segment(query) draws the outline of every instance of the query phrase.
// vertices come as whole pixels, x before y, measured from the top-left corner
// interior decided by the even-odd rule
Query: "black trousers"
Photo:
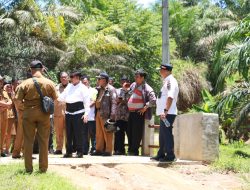
[[[89,139],[91,143],[91,147],[90,151],[92,152],[96,150],[96,121],[88,121],[87,126],[88,124],[88,140],[89,138],[88,143],[88,151],[90,146]]]
[[[74,150],[73,149],[73,143],[75,137],[75,148],[78,154],[80,153],[85,154],[89,153],[88,152],[88,125],[86,124],[84,124],[82,117],[84,114],[85,113],[82,113],[74,115],[67,114],[65,115],[66,121],[66,138],[67,136],[66,153],[71,155]]]
[[[159,141],[159,143],[160,147],[157,155],[160,157],[162,157],[166,156],[171,159],[175,158],[174,149],[174,139],[172,131],[173,127],[174,126],[172,126],[176,117],[176,115],[172,115],[168,114],[166,117],[166,118],[171,125],[170,127],[166,127],[161,119],[160,124]]]
[[[140,113],[138,112],[130,112],[128,121],[127,134],[128,138],[128,142],[129,146],[128,151],[130,154],[139,155],[139,151],[140,143],[141,143],[144,130],[144,125],[145,121],[144,119],[144,115],[140,115]]]
[[[115,133],[115,137],[114,150],[116,152],[125,153],[125,133],[127,129],[128,123],[127,121],[122,120],[118,120],[116,121],[118,128],[119,126],[119,130]]]

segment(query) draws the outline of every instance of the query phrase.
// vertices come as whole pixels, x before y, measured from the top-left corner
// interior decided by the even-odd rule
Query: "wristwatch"
[[[164,112],[168,112],[168,110],[166,109],[164,109]]]

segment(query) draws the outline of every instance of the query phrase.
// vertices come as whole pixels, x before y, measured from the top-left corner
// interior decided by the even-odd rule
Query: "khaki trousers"
[[[14,145],[14,147],[12,155],[12,156],[16,157],[14,156],[19,156],[21,152],[21,150],[23,147],[23,125],[22,127],[23,123],[23,113],[24,112],[20,111],[18,113],[18,124],[16,133],[16,137]]]
[[[61,115],[63,116],[54,116],[54,125],[56,136],[56,150],[58,150],[62,151],[64,143],[65,133],[65,115]]]
[[[37,135],[39,147],[39,170],[43,172],[46,172],[48,167],[48,144],[50,132],[50,115],[46,113],[44,113],[38,108],[33,108],[35,109],[29,108],[31,109],[24,110],[23,117],[23,122],[24,144],[24,155],[25,167],[27,172],[32,172],[33,170],[32,159],[33,147],[36,131],[37,129]]]
[[[10,150],[9,151],[11,144],[12,136],[15,136],[16,135],[15,126],[15,122],[16,122],[15,118],[8,118],[8,125],[6,134],[5,139],[6,150],[5,150],[8,154]]]
[[[0,150],[2,154],[4,151],[4,143],[6,135],[7,129],[8,124],[7,111],[2,111],[4,112],[0,113],[0,126],[1,130],[0,145]]]
[[[98,110],[96,117],[96,151],[99,152],[107,152],[112,154],[113,146],[113,133],[109,133],[105,131],[104,124],[105,124],[105,120],[102,119],[100,115],[100,113]]]

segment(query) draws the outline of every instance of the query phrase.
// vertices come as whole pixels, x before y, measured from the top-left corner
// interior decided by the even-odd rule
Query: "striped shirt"
[[[141,109],[144,107],[144,102],[142,92],[142,86],[138,86],[140,87],[135,88],[131,96],[128,101],[128,107],[129,111],[133,111]]]

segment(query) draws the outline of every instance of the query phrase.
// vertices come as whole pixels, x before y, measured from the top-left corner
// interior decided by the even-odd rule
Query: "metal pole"
[[[162,64],[170,63],[169,43],[169,15],[168,4],[168,0],[162,0]]]

